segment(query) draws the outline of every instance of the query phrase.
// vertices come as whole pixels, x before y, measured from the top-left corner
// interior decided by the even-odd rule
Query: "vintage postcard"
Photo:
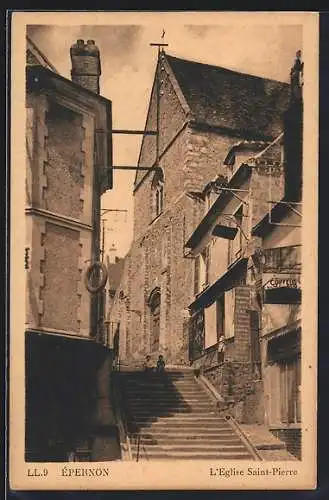
[[[14,12],[11,19],[11,193],[9,471],[10,487],[15,490],[312,489],[316,487],[317,347],[318,69],[318,17],[317,13],[285,12],[197,12]]]

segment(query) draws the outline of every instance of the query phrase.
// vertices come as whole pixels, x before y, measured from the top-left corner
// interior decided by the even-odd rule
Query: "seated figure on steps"
[[[145,372],[150,372],[154,371],[154,366],[150,355],[147,355],[144,363],[143,366]]]

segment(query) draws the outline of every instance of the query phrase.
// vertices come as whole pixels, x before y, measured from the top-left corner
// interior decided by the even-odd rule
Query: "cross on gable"
[[[158,47],[158,53],[160,53],[160,50],[163,50],[163,47],[167,47],[168,45],[168,43],[164,43],[165,31],[165,29],[164,28],[161,35],[161,39],[164,41],[158,43],[152,42],[154,43],[150,43],[150,46],[154,46]]]

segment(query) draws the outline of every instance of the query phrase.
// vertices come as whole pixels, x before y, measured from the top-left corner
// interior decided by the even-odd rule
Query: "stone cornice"
[[[25,208],[25,214],[28,215],[40,217],[61,226],[66,227],[73,229],[92,231],[92,226],[81,221],[80,220],[69,217],[53,212],[44,209],[32,207]]]

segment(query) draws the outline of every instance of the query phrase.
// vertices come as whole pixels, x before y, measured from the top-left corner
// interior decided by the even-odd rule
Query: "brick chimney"
[[[71,75],[72,81],[93,92],[99,94],[100,90],[99,82],[101,73],[100,53],[98,48],[95,44],[95,40],[89,40],[85,43],[83,39],[80,39],[70,47],[70,53],[72,66]]]

